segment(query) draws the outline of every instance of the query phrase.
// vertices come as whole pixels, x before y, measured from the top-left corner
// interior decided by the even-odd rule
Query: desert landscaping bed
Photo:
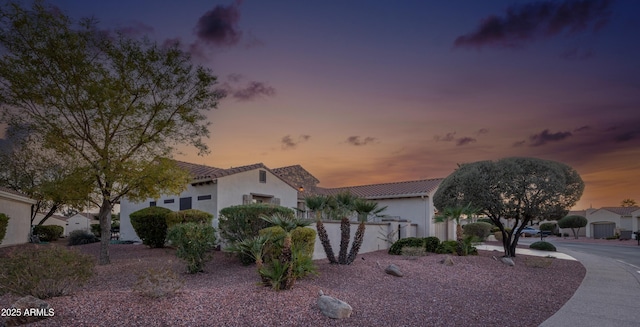
[[[319,275],[298,280],[292,290],[277,292],[258,285],[259,278],[254,266],[243,266],[234,258],[217,251],[212,261],[207,264],[205,273],[194,275],[180,274],[185,286],[172,298],[150,299],[131,292],[137,274],[151,268],[166,267],[182,272],[186,267],[176,258],[173,249],[149,249],[142,245],[110,245],[112,264],[107,266],[96,266],[96,273],[89,283],[73,295],[48,299],[56,316],[31,325],[41,326],[321,326],[536,326],[555,313],[572,295],[580,284],[585,274],[585,269],[579,262],[518,255],[515,268],[507,266],[492,258],[501,256],[500,252],[480,251],[479,256],[453,257],[455,264],[450,267],[440,263],[444,256],[433,254],[412,260],[390,255],[383,251],[363,254],[350,266],[331,265],[325,260],[316,261]],[[326,294],[348,302],[353,308],[352,317],[340,320],[333,320],[322,315],[315,304],[320,289]],[[384,268],[393,263],[403,271],[405,277],[394,277],[384,273]],[[90,244],[74,248],[97,256],[100,244]],[[7,308],[18,297],[7,295],[0,297],[0,307]]]

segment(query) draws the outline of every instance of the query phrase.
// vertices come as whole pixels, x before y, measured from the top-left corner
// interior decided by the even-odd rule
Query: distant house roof
[[[437,189],[437,188],[444,178],[440,178],[436,179],[430,179],[398,182],[345,187],[337,188],[326,188],[322,189],[325,194],[331,195],[346,191],[348,191],[357,196],[369,199],[381,199],[390,198],[409,197],[428,196]]]
[[[27,195],[23,193],[4,187],[0,186],[0,193],[4,193],[8,198],[12,198],[15,200],[17,200],[28,203],[34,203],[37,201],[32,199]]]
[[[622,216],[631,216],[633,212],[634,212],[640,209],[640,207],[634,206],[632,207],[603,207],[597,210],[605,210],[618,214]]]
[[[302,199],[306,196],[320,194],[321,192],[316,185],[319,183],[319,180],[300,165],[292,165],[273,169],[272,172],[290,184],[294,188],[298,189],[298,198]]]
[[[587,216],[587,211],[585,210],[577,210],[575,211],[569,211],[567,215],[568,216],[573,215],[585,217]]]
[[[196,184],[215,180],[219,178],[243,172],[259,169],[263,169],[270,172],[280,179],[294,188],[297,188],[289,182],[276,174],[262,163],[258,163],[244,166],[234,167],[227,169],[218,168],[204,165],[184,162],[180,161],[176,161],[178,166],[189,171],[194,179],[192,184]]]

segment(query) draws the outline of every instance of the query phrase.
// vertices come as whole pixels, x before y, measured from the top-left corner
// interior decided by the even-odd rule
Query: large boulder
[[[5,326],[18,326],[34,322],[51,317],[54,315],[53,309],[47,302],[32,296],[26,296],[19,299],[12,305],[11,310],[16,313],[20,312],[20,315],[9,317],[4,321]]]
[[[453,266],[455,263],[453,259],[450,255],[448,255],[439,262],[447,266]]]
[[[515,266],[515,263],[512,258],[508,257],[503,257],[500,259],[503,264],[510,266]]]
[[[403,274],[397,266],[393,264],[390,264],[385,270],[386,273],[397,277],[403,277]]]
[[[351,306],[345,302],[330,296],[324,295],[322,291],[320,291],[318,301],[317,299],[317,304],[323,314],[328,317],[334,319],[338,319],[347,318],[351,316],[352,310]]]

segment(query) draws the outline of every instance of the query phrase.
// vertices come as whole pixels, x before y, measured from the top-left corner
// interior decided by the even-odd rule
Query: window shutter
[[[276,205],[280,205],[280,198],[272,198],[271,201],[271,203]]]
[[[251,202],[251,196],[246,194],[244,195],[243,196],[242,204],[250,204]]]

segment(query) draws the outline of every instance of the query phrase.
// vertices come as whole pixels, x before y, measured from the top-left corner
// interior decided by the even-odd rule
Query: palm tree
[[[357,198],[348,191],[339,193],[333,196],[333,201],[329,202],[331,206],[333,216],[341,219],[341,232],[340,249],[338,259],[338,264],[347,264],[347,257],[350,238],[350,223],[349,216],[354,210],[354,204]]]
[[[327,206],[329,201],[328,197],[321,195],[313,195],[305,197],[305,203],[308,208],[315,213],[316,217],[316,227],[318,234],[320,240],[327,257],[330,262],[334,264],[337,263],[326,230],[322,221],[322,215],[323,211],[327,209]]]
[[[353,201],[353,209],[358,215],[358,219],[360,222],[353,241],[351,249],[346,259],[345,263],[340,264],[351,264],[355,259],[357,255],[362,244],[365,230],[365,223],[369,215],[373,214],[377,216],[387,208],[387,206],[378,208],[378,204],[379,203],[360,198],[358,198]]]
[[[434,219],[435,222],[444,222],[448,220],[454,220],[456,224],[456,241],[463,241],[463,230],[461,225],[460,220],[463,215],[469,216],[477,213],[478,209],[471,206],[471,202],[465,206],[447,207],[442,210]]]

